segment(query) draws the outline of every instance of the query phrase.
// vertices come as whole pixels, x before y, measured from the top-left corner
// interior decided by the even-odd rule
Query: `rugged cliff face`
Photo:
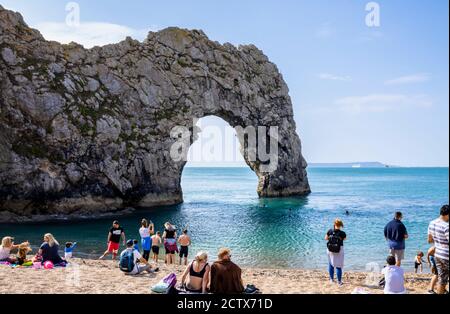
[[[200,31],[169,28],[156,33],[149,33],[147,39],[142,43],[129,38],[117,44],[86,49],[75,43],[67,45],[45,40],[39,32],[28,27],[19,14],[0,8],[0,221],[18,221],[54,215],[70,216],[118,210],[130,206],[153,206],[183,202],[180,180],[185,161],[173,161],[169,152],[176,139],[169,135],[175,126],[184,126],[192,130],[193,119],[213,115],[223,118],[233,127],[264,126],[277,126],[279,134],[277,169],[271,172],[261,171],[261,161],[244,158],[259,178],[258,192],[260,196],[282,196],[307,194],[310,190],[305,169],[307,165],[301,154],[301,144],[297,134],[288,89],[280,73],[261,51],[252,45],[236,47],[211,41]]]

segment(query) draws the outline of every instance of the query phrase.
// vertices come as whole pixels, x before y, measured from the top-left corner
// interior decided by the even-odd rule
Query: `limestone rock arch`
[[[48,215],[54,214],[75,215],[122,208],[126,206],[151,206],[181,203],[183,199],[180,185],[181,175],[186,162],[172,160],[170,151],[177,139],[170,136],[172,129],[181,126],[193,131],[193,119],[213,115],[221,118],[234,127],[276,126],[278,130],[278,162],[275,172],[261,172],[261,160],[249,160],[247,152],[243,151],[247,164],[259,177],[258,194],[263,197],[274,197],[306,194],[310,192],[306,170],[307,165],[301,153],[301,143],[297,134],[288,88],[277,68],[262,52],[252,45],[236,47],[211,41],[202,31],[172,28],[150,33],[143,43],[129,38],[117,44],[87,49],[75,43],[64,45],[44,39],[39,32],[28,27],[19,14],[4,9],[0,7],[0,217],[12,220],[37,214]]]

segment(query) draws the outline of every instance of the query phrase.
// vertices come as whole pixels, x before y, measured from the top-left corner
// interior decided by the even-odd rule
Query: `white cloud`
[[[430,97],[427,95],[422,94],[418,95],[392,94],[371,94],[364,96],[354,96],[346,97],[336,100],[335,103],[339,108],[341,110],[352,113],[373,112],[384,112],[414,107],[419,108],[429,108],[433,103]]]
[[[157,27],[152,27],[148,29],[135,29],[127,26],[109,23],[97,22],[88,22],[82,23],[78,26],[70,26],[65,23],[47,22],[43,22],[32,26],[39,30],[46,39],[56,41],[65,44],[72,42],[75,42],[80,44],[87,48],[109,44],[116,43],[124,39],[128,36],[141,41],[146,38],[148,32],[157,30]]]
[[[344,81],[350,81],[352,80],[350,76],[340,76],[327,73],[322,73],[318,75],[319,78],[323,80],[327,80]]]
[[[418,73],[420,74],[415,74],[396,78],[385,81],[385,85],[398,85],[414,83],[425,82],[430,80],[430,75],[425,73]]]

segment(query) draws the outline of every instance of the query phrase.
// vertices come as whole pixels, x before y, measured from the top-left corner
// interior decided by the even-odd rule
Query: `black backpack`
[[[327,245],[328,250],[333,253],[339,253],[341,248],[341,239],[334,230],[333,232],[329,237]]]
[[[133,270],[135,266],[134,259],[134,254],[133,250],[127,250],[123,252],[120,257],[119,266],[120,270],[126,273],[131,273]]]

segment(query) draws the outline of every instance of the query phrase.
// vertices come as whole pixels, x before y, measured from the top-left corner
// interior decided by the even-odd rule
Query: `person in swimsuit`
[[[210,267],[208,263],[208,257],[207,253],[203,252],[199,252],[196,256],[194,261],[191,262],[186,268],[182,275],[181,284],[188,292],[199,293],[207,294],[207,287],[209,279],[210,271]]]
[[[188,252],[189,247],[191,244],[191,240],[187,233],[189,232],[186,230],[184,230],[182,235],[179,237],[178,242],[180,245],[180,254],[179,252],[180,260],[180,265],[182,265],[183,259],[184,257],[184,265],[187,265]]]
[[[432,272],[433,276],[431,280],[430,287],[428,291],[429,294],[436,294],[435,289],[438,279],[438,274],[437,267],[435,259],[435,247],[433,246],[428,250],[427,255],[427,260],[428,264],[431,269],[431,274]]]
[[[166,264],[170,265],[171,264],[175,264],[175,258],[174,254],[179,252],[177,245],[177,235],[175,226],[174,226],[168,222],[166,222],[164,226],[165,230],[163,234],[163,238],[165,250],[166,251],[165,260]]]
[[[420,267],[420,273],[423,273],[423,261],[424,253],[420,251],[419,251],[416,256],[415,259],[415,273],[417,274]]]
[[[159,231],[156,234],[151,237],[152,242],[152,246],[153,260],[156,264],[158,262],[159,250],[160,247],[162,243],[161,234]]]

